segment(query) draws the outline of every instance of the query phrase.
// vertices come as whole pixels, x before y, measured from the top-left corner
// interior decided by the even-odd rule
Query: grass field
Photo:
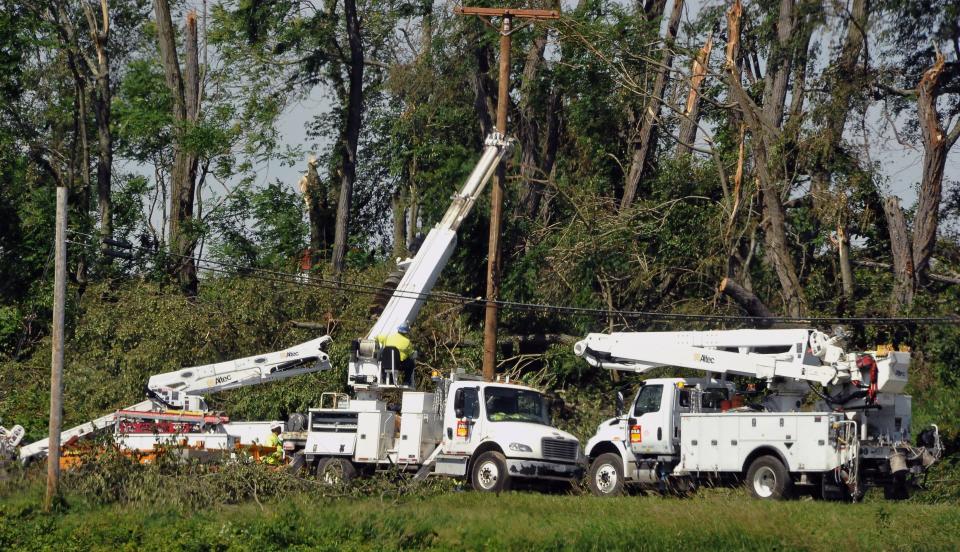
[[[0,550],[390,550],[413,549],[460,550],[744,550],[960,550],[960,506],[953,504],[892,503],[874,499],[861,504],[826,503],[806,500],[772,503],[753,501],[737,490],[713,490],[685,499],[645,496],[603,499],[586,496],[544,495],[531,492],[509,493],[497,496],[465,492],[402,496],[398,498],[320,498],[303,494],[287,500],[217,507],[196,511],[126,505],[97,506],[73,501],[59,513],[44,515],[39,508],[39,488],[30,492],[0,499]]]

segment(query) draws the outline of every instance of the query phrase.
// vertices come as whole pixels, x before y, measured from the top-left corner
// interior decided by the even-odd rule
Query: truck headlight
[[[514,451],[521,452],[525,452],[529,453],[533,451],[531,447],[525,444],[519,443],[514,442],[509,444],[509,449]]]

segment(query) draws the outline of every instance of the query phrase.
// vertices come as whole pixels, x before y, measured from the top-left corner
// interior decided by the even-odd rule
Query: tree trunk
[[[563,93],[558,87],[552,91],[548,107],[547,124],[542,160],[542,171],[544,175],[544,179],[550,181],[554,171],[559,142],[563,101]],[[527,207],[527,212],[530,217],[536,216],[541,209],[541,200],[545,189],[542,185],[537,196],[530,198]]]
[[[534,92],[536,78],[543,61],[543,56],[547,40],[547,28],[539,28],[529,47],[520,84],[520,119],[521,161],[520,174],[522,186],[521,200],[517,206],[523,216],[531,218],[536,214],[543,188],[541,181],[545,179],[545,174],[542,168],[541,151],[542,153],[540,121],[546,114],[536,108],[542,107],[543,102],[538,102]]]
[[[938,221],[945,165],[948,153],[960,134],[960,121],[956,122],[954,127],[948,134],[941,124],[940,116],[937,111],[937,98],[939,94],[939,80],[944,70],[944,57],[938,52],[933,66],[924,73],[917,88],[918,99],[917,104],[919,123],[924,151],[923,164],[923,172],[914,222],[913,243],[913,262],[916,278],[922,279],[927,271],[932,257],[937,236]]]
[[[899,313],[905,308],[909,308],[912,302],[915,288],[914,267],[909,235],[904,216],[899,204],[899,199],[895,197],[889,197],[884,200],[883,207],[887,222],[891,246],[894,274],[894,284],[890,309],[892,316]]]
[[[418,187],[412,182],[408,189],[407,206],[406,237],[405,242],[408,247],[415,241],[419,228],[418,223],[420,208],[420,200]]]
[[[102,238],[109,238],[113,232],[111,186],[113,151],[112,134],[110,126],[111,114],[110,62],[109,51],[110,22],[108,8],[108,0],[100,0],[102,21],[99,26],[89,4],[84,3],[84,9],[90,28],[92,40],[97,56],[97,62],[95,76],[95,93],[93,97],[93,109],[97,126],[98,144],[97,181],[98,215],[100,226],[100,234]]]
[[[802,315],[804,311],[805,299],[791,254],[786,232],[786,216],[777,185],[769,171],[762,165],[767,163],[767,159],[758,156],[758,163],[761,185],[764,222],[763,227],[766,250],[765,259],[772,265],[776,272],[781,285],[786,312],[790,316],[797,317]]]
[[[495,108],[495,96],[492,91],[493,87],[489,74],[491,63],[491,56],[490,47],[481,42],[475,50],[477,64],[477,68],[471,83],[474,91],[474,110],[479,120],[482,134],[486,136],[494,130]]]
[[[393,219],[393,256],[402,258],[406,256],[406,245],[405,241],[406,235],[406,219],[403,198],[399,190],[391,197],[391,207]]]
[[[337,210],[332,265],[334,272],[339,276],[343,271],[349,238],[349,227],[352,191],[356,176],[357,152],[363,105],[363,80],[364,60],[359,21],[355,0],[344,0],[344,12],[350,55],[348,67],[349,85],[346,112],[346,123],[343,135],[343,148],[340,192]]]
[[[98,211],[100,226],[100,233],[102,237],[109,237],[113,234],[111,188],[113,152],[112,133],[110,127],[110,112],[111,96],[109,78],[109,72],[96,78],[96,93],[94,97],[94,110],[97,127],[98,139],[97,179]]]
[[[768,71],[764,77],[763,106],[757,106],[741,85],[737,68],[729,58],[731,52],[728,47],[727,69],[731,95],[738,104],[752,135],[751,146],[760,183],[765,247],[764,259],[774,268],[780,282],[786,312],[791,316],[801,316],[805,309],[805,298],[791,254],[786,231],[786,215],[781,196],[787,183],[784,168],[788,161],[781,159],[780,147],[784,140],[782,128],[787,88],[794,56],[791,43],[794,31],[794,0],[781,0],[777,25],[777,41],[772,47],[767,63]],[[738,1],[728,14],[731,38],[739,29],[740,5]],[[739,35],[730,39],[733,45],[739,44]]]
[[[846,298],[852,298],[854,294],[854,283],[850,255],[850,242],[849,235],[843,225],[837,225],[837,241],[838,253],[841,275],[843,293]]]
[[[176,129],[174,140],[174,158],[170,181],[171,193],[171,202],[169,236],[170,246],[174,256],[175,272],[182,290],[189,295],[195,295],[197,286],[196,266],[192,257],[194,241],[188,230],[193,215],[194,188],[197,164],[196,156],[187,151],[182,143],[183,135],[190,122],[196,121],[199,95],[196,13],[187,15],[185,55],[186,61],[186,83],[182,75],[177,55],[175,35],[167,0],[154,0],[160,54],[165,74],[165,79],[173,100],[173,116]]]
[[[89,209],[91,185],[90,176],[90,151],[86,124],[87,120],[87,114],[86,82],[79,70],[79,61],[74,51],[68,50],[68,62],[74,79],[75,97],[74,130],[75,135],[74,148],[78,146],[80,155],[78,162],[72,155],[72,162],[79,165],[82,187],[78,190],[70,190],[71,193],[77,193],[76,208],[81,224],[85,226],[89,219]],[[74,275],[79,288],[78,294],[82,295],[87,283],[87,259],[82,249],[77,258],[77,263]]]
[[[680,155],[690,155],[696,140],[699,118],[699,104],[701,87],[706,77],[709,57],[713,44],[713,33],[711,32],[692,63],[689,94],[684,110],[684,116],[681,121],[678,139],[678,146]]]
[[[683,9],[683,0],[675,0],[671,13],[661,53],[661,62],[650,98],[644,111],[636,147],[633,153],[621,203],[620,208],[625,209],[632,205],[635,198],[640,181],[649,171],[649,164],[653,145],[656,141],[656,130],[660,109],[667,83],[669,70],[672,64],[674,42],[676,38],[680,19]]]
[[[853,296],[854,290],[853,273],[849,257],[849,237],[843,212],[828,215],[827,210],[838,205],[830,192],[833,164],[840,147],[852,96],[857,86],[857,65],[863,50],[868,13],[868,0],[854,0],[851,9],[851,16],[847,24],[847,33],[842,47],[828,80],[831,97],[828,103],[823,127],[824,137],[820,151],[811,176],[811,193],[815,212],[823,224],[837,224],[839,263],[844,295],[849,298]]]
[[[329,212],[326,189],[319,177],[317,170],[317,159],[312,155],[308,158],[306,174],[301,178],[300,187],[307,208],[310,231],[310,259],[311,267],[316,266],[329,247]]]
[[[917,285],[928,273],[936,241],[945,162],[950,149],[960,136],[960,120],[948,133],[942,126],[936,106],[939,89],[939,80],[944,70],[944,57],[938,52],[933,66],[924,73],[917,87],[917,104],[918,116],[924,150],[922,179],[918,197],[912,240],[898,199],[894,197],[886,198],[883,205],[887,221],[893,259],[894,281],[891,310],[895,314],[911,306]]]

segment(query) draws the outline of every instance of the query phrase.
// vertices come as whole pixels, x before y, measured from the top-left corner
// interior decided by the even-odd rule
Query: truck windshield
[[[533,391],[502,387],[485,387],[484,395],[487,417],[490,421],[512,421],[529,422],[549,425],[549,417],[545,403],[541,394]]]
[[[655,385],[644,385],[640,390],[637,396],[634,407],[634,416],[638,417],[644,414],[652,412],[656,412],[660,410],[661,400],[663,389],[662,385],[657,384]]]

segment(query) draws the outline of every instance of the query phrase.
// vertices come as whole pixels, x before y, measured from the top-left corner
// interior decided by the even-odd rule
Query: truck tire
[[[291,460],[287,467],[288,472],[292,474],[297,474],[302,470],[306,470],[306,457],[304,451],[300,450],[292,456]]]
[[[588,473],[588,485],[591,491],[595,496],[604,497],[620,496],[624,494],[624,485],[623,464],[620,455],[615,453],[603,453],[591,463]]]
[[[833,472],[826,472],[821,477],[821,483],[819,487],[819,492],[816,497],[826,501],[838,501],[847,502],[851,501],[851,494],[845,485],[839,484],[834,480]]]
[[[910,498],[910,488],[905,476],[899,475],[895,475],[892,482],[884,485],[884,498],[887,500],[891,500],[896,501],[905,500]]]
[[[334,457],[322,459],[317,468],[317,474],[319,479],[326,484],[331,485],[343,485],[347,484],[356,476],[357,472],[355,466],[348,460],[344,458]]]
[[[507,471],[506,460],[502,453],[495,451],[488,451],[479,455],[472,464],[471,475],[471,484],[474,490],[481,492],[493,492],[497,493],[508,490],[510,486],[510,477]]]
[[[792,481],[786,468],[778,458],[769,455],[765,455],[757,458],[752,462],[747,472],[746,485],[751,494],[756,498],[778,500],[788,498],[792,487]]]

